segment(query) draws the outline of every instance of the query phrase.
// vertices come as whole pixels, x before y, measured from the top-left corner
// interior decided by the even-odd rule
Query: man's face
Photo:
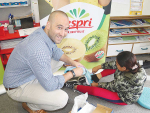
[[[69,21],[67,17],[63,15],[56,15],[53,21],[48,24],[50,24],[49,27],[48,31],[48,35],[55,44],[57,44],[61,43],[62,40],[65,36],[66,38],[67,32],[68,34],[69,25]]]

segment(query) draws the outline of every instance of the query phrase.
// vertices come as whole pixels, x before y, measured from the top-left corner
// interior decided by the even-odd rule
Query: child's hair
[[[117,55],[117,60],[118,64],[122,67],[126,67],[126,69],[127,69],[132,73],[134,74],[135,73],[139,70],[140,66],[137,62],[136,57],[132,52],[128,51],[124,51],[120,53]]]

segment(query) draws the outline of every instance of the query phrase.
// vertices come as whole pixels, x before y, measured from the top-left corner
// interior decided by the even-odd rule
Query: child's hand
[[[112,0],[98,0],[98,3],[102,6],[107,6],[110,2]]]
[[[98,83],[95,83],[94,80],[92,84],[91,82],[91,86],[98,87]]]
[[[92,69],[92,73],[96,73],[100,68],[101,70],[101,65],[99,66],[97,66]]]

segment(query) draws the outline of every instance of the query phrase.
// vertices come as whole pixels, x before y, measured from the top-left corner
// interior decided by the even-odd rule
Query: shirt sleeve
[[[116,62],[117,61],[112,61],[104,63],[100,66],[102,66],[102,69],[117,69]]]
[[[29,59],[30,67],[33,72],[34,76],[38,79],[39,82],[46,91],[51,91],[62,88],[64,84],[65,80],[64,76],[62,75],[54,76],[51,69],[51,55],[49,54],[49,50],[43,49],[37,49],[37,50],[31,53],[30,52]]]
[[[109,90],[113,92],[117,92],[116,87],[117,89],[117,85],[115,80],[114,80],[110,82],[104,82],[98,83],[98,87],[99,87]]]
[[[56,46],[52,48],[52,56],[54,60],[59,61],[59,60],[64,53],[62,50],[55,45]]]

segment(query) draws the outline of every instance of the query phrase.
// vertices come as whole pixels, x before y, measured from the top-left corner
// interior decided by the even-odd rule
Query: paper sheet
[[[34,27],[32,28],[22,29],[18,30],[20,35],[20,36],[24,36],[29,35],[37,29],[40,27]]]
[[[4,93],[6,93],[6,91],[3,84],[1,84],[0,87],[0,95]]]

